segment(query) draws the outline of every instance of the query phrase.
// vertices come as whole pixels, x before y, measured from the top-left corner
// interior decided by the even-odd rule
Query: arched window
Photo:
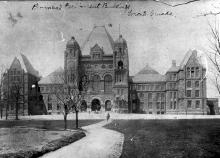
[[[104,78],[104,91],[105,93],[109,93],[112,92],[112,76],[110,75],[106,75]]]
[[[120,60],[118,63],[118,69],[123,69],[123,62]]]
[[[93,78],[92,82],[94,83],[92,85],[93,91],[99,91],[100,89],[100,83],[101,79],[98,75],[94,75]]]

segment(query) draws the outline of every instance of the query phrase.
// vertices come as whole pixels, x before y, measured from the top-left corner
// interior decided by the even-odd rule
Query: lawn
[[[220,157],[220,119],[211,119],[207,120],[115,120],[110,124],[105,127],[111,129],[124,133],[125,137],[121,158],[160,158],[158,157],[167,158],[190,158],[205,157],[209,158],[214,157]]]
[[[0,128],[9,128],[13,127],[18,126],[32,127],[37,128],[49,130],[63,130],[64,128],[64,121],[62,120],[16,120],[18,121],[13,120],[10,120],[6,121],[0,121]],[[79,127],[85,126],[96,123],[101,121],[103,120],[79,120]],[[74,129],[75,127],[75,120],[68,120],[67,123],[67,129]]]
[[[61,147],[69,144],[85,136],[84,132],[80,130],[64,130],[64,120],[19,120],[17,121],[0,121],[0,157],[34,157],[39,156],[47,152],[52,151]],[[79,127],[85,126],[96,123],[102,120],[79,120]],[[68,129],[75,129],[75,121],[71,120],[68,123]]]

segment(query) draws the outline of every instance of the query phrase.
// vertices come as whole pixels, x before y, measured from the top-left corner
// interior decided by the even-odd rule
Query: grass
[[[64,120],[19,120],[17,121],[0,121],[0,157],[36,157],[40,156],[45,153],[55,150],[61,147],[69,144],[85,136],[84,132],[80,130],[64,130]],[[101,120],[79,120],[79,127],[85,126],[99,122]],[[75,129],[75,121],[71,120],[72,121],[68,121],[68,129]]]
[[[10,128],[18,126],[22,126],[36,128],[50,130],[63,130],[64,128],[64,121],[62,120],[16,120],[18,121],[13,120],[9,120],[7,121],[0,121],[0,128]],[[79,127],[85,126],[96,123],[101,121],[103,120],[79,120]],[[67,123],[67,129],[75,129],[75,120],[68,120]]]
[[[115,120],[110,124],[105,127],[111,129],[124,133],[125,137],[121,158],[157,158],[161,157],[166,158],[193,158],[202,157],[207,158],[216,157],[220,157],[220,119],[211,119],[207,120]]]

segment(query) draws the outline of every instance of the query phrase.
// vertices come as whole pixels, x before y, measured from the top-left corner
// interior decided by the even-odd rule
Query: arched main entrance
[[[100,111],[101,107],[100,101],[97,99],[93,99],[91,105],[91,110],[94,111]]]
[[[109,100],[108,99],[105,103],[105,111],[111,111],[111,101]]]
[[[84,99],[81,103],[80,110],[82,111],[86,111],[87,109],[87,104],[85,100]]]

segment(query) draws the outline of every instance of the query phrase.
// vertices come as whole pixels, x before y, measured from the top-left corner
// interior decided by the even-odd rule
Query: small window
[[[52,110],[52,103],[48,103],[48,110]]]
[[[187,108],[191,108],[192,104],[192,102],[193,101],[189,100],[187,102]]]
[[[170,105],[170,109],[173,109],[173,102],[171,100]]]
[[[199,81],[195,81],[195,87],[198,88],[199,86]]]
[[[195,73],[194,67],[192,67],[191,70],[191,77],[194,78],[195,76],[194,72]]]
[[[199,67],[196,67],[195,74],[196,77],[199,77]]]
[[[157,114],[160,114],[160,111],[158,111]]]
[[[195,90],[195,97],[199,97],[199,90]]]
[[[163,101],[161,104],[161,109],[165,109],[165,103]]]
[[[187,70],[186,74],[187,78],[190,78],[190,69],[191,68],[187,67]]]
[[[191,88],[191,81],[187,81],[187,88]]]
[[[159,108],[160,110],[160,102],[157,102],[156,106],[158,110]]]
[[[151,109],[152,109],[152,102],[148,102],[148,108]]]
[[[149,114],[152,114],[152,112],[149,112]]]
[[[187,90],[186,92],[186,96],[189,97],[191,97],[191,90]]]
[[[196,100],[196,108],[200,108],[200,100]]]

